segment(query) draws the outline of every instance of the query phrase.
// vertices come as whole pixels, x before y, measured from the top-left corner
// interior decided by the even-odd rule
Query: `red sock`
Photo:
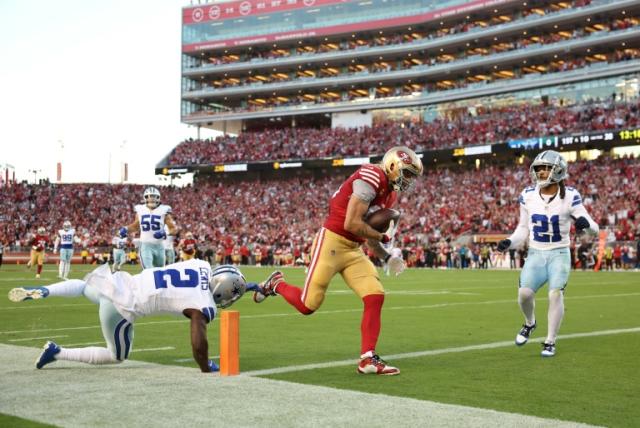
[[[41,274],[42,269],[42,265],[37,265],[37,273],[38,275]]]
[[[366,296],[362,299],[364,303],[364,310],[361,325],[361,354],[375,350],[381,327],[381,312],[384,299],[384,294],[374,294]]]
[[[297,287],[282,281],[276,287],[277,294],[281,295],[288,303],[295,307],[298,311],[304,315],[311,315],[314,311],[306,307],[302,301],[301,302],[302,290]]]

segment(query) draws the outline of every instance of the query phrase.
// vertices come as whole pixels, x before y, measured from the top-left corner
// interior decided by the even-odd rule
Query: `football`
[[[387,231],[392,220],[393,220],[396,224],[400,216],[400,212],[394,209],[382,208],[372,213],[365,217],[365,222],[371,226],[375,230],[382,233]]]

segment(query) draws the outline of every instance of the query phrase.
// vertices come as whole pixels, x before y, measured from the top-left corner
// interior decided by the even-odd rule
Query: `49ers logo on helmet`
[[[411,164],[411,157],[406,152],[402,151],[398,151],[397,154],[399,158],[403,163],[407,164]]]

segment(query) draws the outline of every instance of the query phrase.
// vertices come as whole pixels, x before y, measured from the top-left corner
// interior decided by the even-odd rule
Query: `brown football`
[[[376,211],[369,215],[365,218],[365,222],[371,226],[371,227],[379,232],[386,232],[392,219],[397,222],[400,216],[400,211],[393,209],[383,208]]]

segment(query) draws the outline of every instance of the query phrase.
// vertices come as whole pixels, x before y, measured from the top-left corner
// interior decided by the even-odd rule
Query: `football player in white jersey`
[[[165,229],[166,237],[163,244],[165,251],[165,258],[166,264],[171,264],[175,263],[176,254],[174,244],[175,240],[175,236],[170,233],[167,225],[165,223]]]
[[[158,268],[147,269],[133,276],[123,271],[112,273],[106,263],[90,273],[82,280],[69,280],[42,287],[23,287],[11,289],[8,296],[11,301],[18,302],[55,296],[68,297],[84,296],[99,306],[99,318],[107,347],[64,348],[51,341],[46,342],[42,353],[36,361],[36,368],[40,369],[57,360],[76,361],[95,365],[120,363],[128,358],[133,344],[135,319],[149,315],[170,314],[190,318],[190,333],[193,357],[202,372],[218,371],[218,366],[208,358],[207,324],[213,320],[217,312],[216,307],[227,308],[237,301],[247,290],[258,291],[258,284],[247,283],[243,275],[236,267],[228,265],[219,266],[213,271],[207,262],[195,259]]]
[[[113,256],[113,266],[112,268],[113,272],[119,271],[126,261],[126,250],[128,239],[119,236],[118,234],[112,238]]]
[[[60,249],[59,273],[58,277],[62,279],[68,279],[73,253],[73,247],[75,235],[75,229],[71,227],[70,221],[64,221],[63,228],[58,231],[54,244],[54,255]]]
[[[169,235],[175,235],[176,231],[176,227],[171,215],[171,207],[160,203],[160,193],[158,189],[154,187],[147,187],[143,193],[144,203],[135,206],[136,218],[135,222],[120,229],[120,237],[126,237],[131,233],[136,232],[140,232],[140,260],[143,269],[155,267],[161,267],[165,265],[165,249],[162,241]],[[165,224],[167,225],[169,234],[165,230]]]
[[[516,345],[521,346],[525,344],[536,327],[535,306],[535,294],[545,283],[549,284],[548,330],[541,356],[552,357],[556,352],[556,339],[564,314],[563,293],[568,281],[571,266],[570,251],[570,228],[573,221],[577,233],[584,231],[596,235],[600,228],[585,210],[579,191],[564,184],[567,175],[567,162],[557,151],[548,150],[542,152],[535,158],[530,167],[530,174],[535,186],[525,188],[519,197],[520,211],[520,220],[515,232],[506,239],[499,242],[498,250],[503,252],[511,248],[517,248],[527,241],[529,249],[527,258],[520,275],[518,299],[525,321],[515,340]]]

